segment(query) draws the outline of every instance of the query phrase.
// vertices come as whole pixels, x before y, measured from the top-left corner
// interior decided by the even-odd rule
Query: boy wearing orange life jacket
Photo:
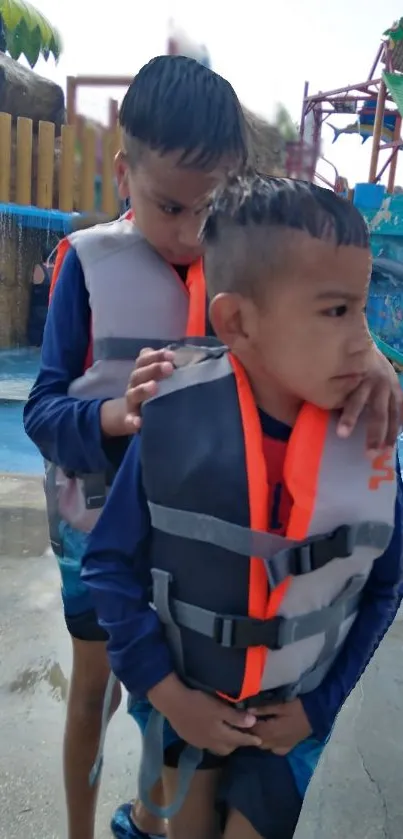
[[[103,698],[109,673],[105,642],[108,634],[98,625],[90,594],[80,580],[81,559],[89,533],[98,515],[127,444],[126,404],[124,395],[135,359],[143,346],[162,346],[187,334],[203,336],[206,331],[206,303],[199,234],[215,189],[223,183],[229,170],[242,168],[248,155],[242,108],[229,82],[195,61],[182,57],[160,56],[141,69],[126,94],[120,115],[124,146],[117,156],[116,172],[122,198],[129,197],[137,219],[127,218],[73,233],[60,247],[50,308],[45,331],[40,372],[25,409],[25,429],[48,463],[47,480],[48,510],[52,544],[59,560],[66,625],[73,642],[73,668],[67,713],[65,744],[65,779],[70,839],[93,839],[96,790],[89,787],[88,780],[99,739]],[[128,804],[121,807],[113,825],[115,835],[129,839],[139,835]],[[138,811],[132,813],[143,832],[164,833],[164,824],[146,815],[141,822]],[[118,705],[120,696],[116,690],[113,706]]]
[[[310,185],[252,177],[234,182],[218,200],[205,232],[205,273],[210,300],[210,317],[217,336],[231,351],[211,342],[207,349],[180,347],[174,354],[175,372],[144,407],[141,435],[132,441],[84,559],[84,579],[92,593],[100,624],[108,630],[110,666],[135,699],[147,697],[151,708],[140,788],[144,800],[161,767],[159,749],[163,750],[164,789],[180,798],[170,812],[171,839],[212,839],[219,836],[218,812],[221,816],[225,839],[292,839],[306,790],[339,710],[360,677],[397,611],[402,568],[401,521],[401,481],[398,475],[398,501],[391,453],[367,459],[363,423],[359,423],[349,442],[337,440],[335,412],[368,373],[372,353],[364,312],[370,269],[370,250],[366,224],[353,206],[328,191]],[[147,604],[152,583],[154,608]]]

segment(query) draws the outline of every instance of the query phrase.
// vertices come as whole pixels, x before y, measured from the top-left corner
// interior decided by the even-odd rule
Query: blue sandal
[[[158,836],[141,831],[132,821],[131,814],[133,803],[129,802],[118,807],[113,816],[110,824],[111,830],[116,839],[165,839],[165,835],[158,835]]]

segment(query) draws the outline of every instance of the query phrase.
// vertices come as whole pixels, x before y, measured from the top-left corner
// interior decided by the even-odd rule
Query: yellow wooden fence
[[[19,116],[15,129],[10,114],[0,112],[0,203],[15,203],[25,206],[33,205],[43,209],[56,209],[66,212],[90,212],[97,209],[110,216],[117,213],[117,200],[113,175],[113,160],[119,146],[119,130],[105,129],[102,136],[101,207],[96,207],[95,177],[96,173],[96,133],[92,126],[85,127],[80,138],[80,155],[77,154],[75,127],[71,125],[62,126],[60,138],[55,138],[55,124],[41,121],[35,133],[32,120]]]

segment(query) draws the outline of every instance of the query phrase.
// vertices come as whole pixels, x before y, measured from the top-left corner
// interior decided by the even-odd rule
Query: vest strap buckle
[[[266,620],[256,619],[249,617],[234,617],[219,615],[215,615],[214,621],[213,638],[216,643],[223,647],[230,648],[246,649],[252,647],[264,646],[272,650],[277,650],[281,649],[284,643],[282,636],[282,630],[286,621],[283,617],[279,616]]]
[[[352,555],[356,541],[356,528],[350,525],[342,525],[327,536],[318,539],[314,539],[308,543],[291,549],[294,561],[290,565],[290,573],[296,576],[314,571],[323,567],[336,558],[347,558]]]
[[[101,509],[105,505],[106,499],[106,481],[104,473],[96,473],[92,474],[88,473],[83,475],[78,476],[82,482],[83,491],[86,509],[91,511]]]

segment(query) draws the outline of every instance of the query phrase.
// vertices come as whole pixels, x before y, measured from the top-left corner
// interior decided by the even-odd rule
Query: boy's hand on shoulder
[[[126,434],[133,434],[138,432],[141,426],[141,408],[144,401],[157,393],[157,382],[171,375],[173,371],[173,353],[168,350],[153,350],[145,347],[140,353],[136,361],[135,367],[131,375],[126,393],[126,415],[125,420]]]
[[[226,756],[241,746],[261,746],[260,736],[248,732],[256,724],[256,715],[235,709],[216,698],[195,690],[189,689],[172,673],[147,694],[152,705],[166,717],[177,734],[187,743],[201,749],[207,749],[216,754]]]
[[[251,714],[257,715],[258,721],[251,730],[263,740],[260,748],[269,750],[278,755],[285,755],[289,752],[299,743],[304,740],[312,734],[312,730],[300,699],[277,705],[271,705],[251,710]],[[266,717],[266,719],[259,719],[261,717]]]
[[[367,375],[361,383],[347,398],[343,407],[338,425],[338,433],[340,437],[348,438],[353,431],[365,407],[368,413],[367,447],[370,452],[385,447],[394,446],[403,417],[403,393],[397,376],[392,366],[373,343],[371,363]],[[173,373],[173,353],[167,349],[155,350],[144,348],[135,362],[135,367],[131,375],[126,395],[125,431],[120,433],[133,434],[141,428],[141,406],[144,401],[157,393],[157,383]]]
[[[371,361],[368,373],[361,383],[347,398],[343,407],[337,430],[339,436],[345,438],[350,436],[364,408],[368,409],[367,448],[369,452],[375,451],[381,448],[394,446],[402,420],[403,408],[403,393],[396,373],[390,363],[377,348],[373,342]]]
[[[155,351],[147,348],[142,350],[136,362],[135,367],[130,377],[125,397],[105,401],[101,407],[101,428],[106,437],[119,437],[137,433],[141,426],[141,407],[143,402],[157,392],[157,382],[172,374],[173,370],[172,360],[174,354],[167,350]]]

